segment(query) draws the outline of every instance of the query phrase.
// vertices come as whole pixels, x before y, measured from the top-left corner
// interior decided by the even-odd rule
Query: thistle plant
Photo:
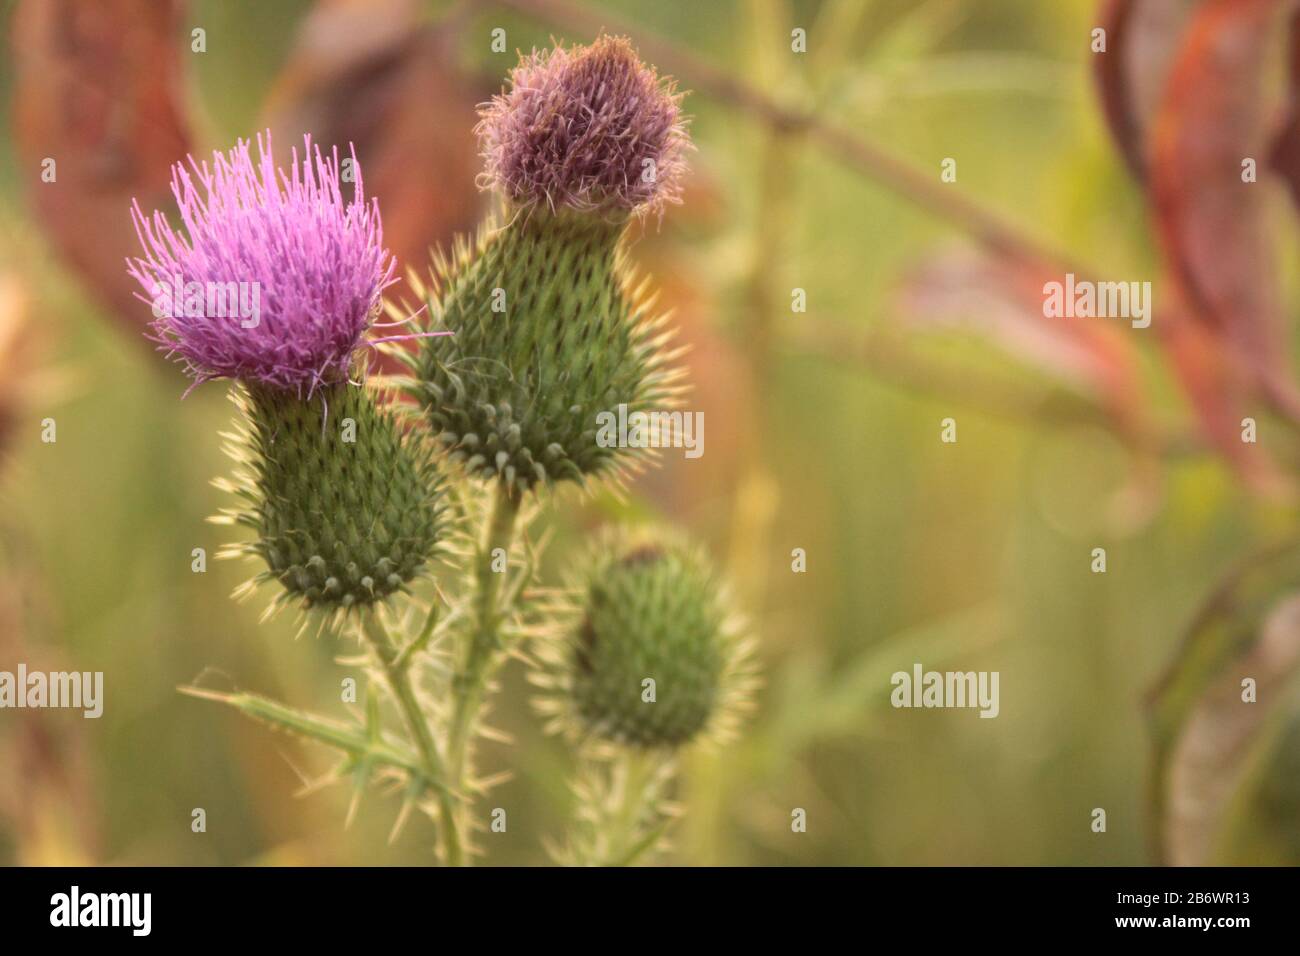
[[[474,558],[474,592],[467,617],[473,622],[455,676],[449,766],[457,789],[467,785],[469,748],[486,688],[510,638],[516,611],[511,600],[504,600],[493,556],[508,554],[524,497],[569,481],[583,486],[594,480],[618,480],[640,464],[641,450],[602,447],[596,440],[598,415],[625,405],[633,411],[675,404],[681,392],[665,316],[654,311],[647,284],[635,278],[621,244],[632,221],[679,201],[688,144],[680,97],[671,83],[640,61],[626,39],[603,37],[587,48],[560,47],[522,57],[507,89],[482,108],[478,131],[485,168],[479,184],[495,191],[502,207],[472,242],[459,242],[450,257],[436,256],[427,286],[420,284],[429,329],[455,333],[449,340],[428,340],[408,359],[410,392],[423,409],[433,436],[468,480],[485,486],[493,503]],[[526,568],[504,592],[518,596],[531,574]]]
[[[456,333],[451,343],[427,342],[413,363],[417,396],[439,441],[470,475],[487,482],[499,478],[515,495],[567,480],[582,483],[626,469],[635,461],[625,450],[601,447],[595,440],[597,414],[626,403],[630,411],[671,404],[678,393],[662,315],[655,314],[645,283],[635,282],[619,244],[631,221],[679,200],[687,143],[678,94],[638,60],[627,40],[605,37],[586,49],[558,48],[525,57],[512,75],[511,88],[484,107],[478,129],[485,166],[481,184],[496,190],[505,208],[499,220],[488,224],[473,245],[461,243],[450,260],[436,261],[427,305],[433,326]]]
[[[173,188],[185,234],[178,234],[160,212],[147,219],[137,205],[132,212],[147,257],[130,261],[129,269],[155,305],[151,334],[161,349],[180,360],[196,385],[216,377],[236,380],[241,423],[233,453],[242,466],[224,486],[244,500],[244,508],[228,512],[225,519],[253,527],[258,538],[233,550],[260,558],[267,566],[255,582],[275,580],[282,586],[276,604],[294,600],[327,616],[370,606],[404,587],[424,569],[437,544],[439,519],[438,482],[427,452],[399,430],[394,414],[380,407],[353,374],[364,377],[362,339],[378,313],[383,289],[392,282],[393,262],[384,248],[377,205],[367,205],[358,166],[354,200],[342,202],[338,153],[327,159],[306,140],[301,164],[295,149],[289,173],[275,169],[268,135],[255,165],[247,141],[207,163],[174,167]],[[258,314],[232,316],[229,309],[209,309],[208,290],[257,289]]]
[[[268,612],[288,605],[331,637],[346,627],[364,644],[370,683],[363,715],[349,724],[250,694],[189,689],[343,753],[328,781],[351,775],[358,795],[372,779],[394,780],[405,795],[399,825],[416,806],[433,819],[441,861],[458,866],[478,856],[476,800],[490,785],[473,764],[497,670],[511,654],[533,662],[546,695],[540,706],[577,748],[575,829],[556,858],[569,863],[630,863],[662,844],[676,749],[726,734],[753,684],[750,657],[719,582],[701,553],[663,531],[643,530],[602,535],[569,590],[557,593],[539,586],[531,522],[559,488],[619,482],[644,464],[645,450],[598,444],[598,415],[671,406],[682,388],[665,321],[623,252],[629,226],[680,200],[688,141],[679,92],[639,60],[627,40],[603,37],[589,47],[556,48],[523,56],[504,91],[481,109],[482,179],[501,205],[476,237],[435,258],[427,281],[410,276],[420,306],[383,300],[395,268],[383,244],[378,204],[366,200],[355,155],[346,163],[356,182],[351,200],[342,198],[343,165],[310,146],[282,172],[274,164],[268,135],[255,162],[246,141],[208,163],[176,167],[173,184],[182,226],[132,210],[145,255],[127,264],[156,308],[150,335],[195,381],[230,378],[240,418],[230,446],[237,469],[218,485],[239,499],[219,520],[252,531],[224,553],[253,559],[261,569],[238,593],[266,584],[273,592]],[[189,302],[189,290],[244,283],[262,291],[258,321],[199,309],[158,309],[160,289]],[[367,374],[371,347],[403,359],[407,373],[378,388]],[[400,336],[372,337],[385,311],[400,325],[423,313],[422,328]],[[414,339],[413,350],[384,345],[393,338]]]
[[[365,202],[363,181],[354,155],[355,198],[343,202],[337,151],[328,159],[306,139],[301,164],[295,149],[289,173],[276,169],[268,134],[255,164],[247,140],[208,163],[174,166],[173,189],[184,231],[177,233],[163,214],[131,210],[145,255],[127,264],[155,308],[151,336],[164,351],[180,360],[196,385],[218,378],[234,379],[239,416],[229,449],[238,464],[233,477],[217,483],[241,500],[216,520],[250,527],[256,537],[224,552],[259,559],[265,567],[240,593],[266,582],[279,586],[268,612],[294,602],[323,630],[350,616],[371,645],[415,744],[405,756],[383,738],[372,710],[361,734],[260,698],[226,695],[225,699],[292,732],[305,733],[343,750],[362,783],[379,767],[403,777],[412,801],[426,800],[435,791],[446,801],[440,762],[415,695],[379,616],[379,607],[424,572],[438,545],[442,510],[437,473],[420,438],[406,434],[393,411],[377,403],[364,384],[363,338],[380,310],[382,292],[392,282],[393,262],[383,247],[378,205]],[[257,289],[258,315],[240,315],[210,308],[209,290]]]
[[[663,531],[617,529],[600,536],[577,567],[556,637],[539,650],[544,666],[532,679],[544,692],[536,703],[552,731],[563,734],[579,749],[579,775],[574,787],[579,799],[579,818],[567,846],[555,854],[564,862],[595,864],[628,862],[658,847],[675,809],[665,798],[678,749],[699,742],[717,746],[733,738],[758,682],[751,642],[720,578],[700,550]]]
[[[603,536],[579,566],[571,591],[576,597],[571,622],[564,628],[558,656],[551,655],[552,680],[540,682],[551,689],[542,709],[557,718],[551,726],[578,740],[597,739],[635,748],[670,750],[703,736],[724,741],[734,732],[737,712],[746,706],[751,684],[749,644],[720,579],[702,552],[663,533],[617,531]],[[650,697],[657,706],[642,706]]]

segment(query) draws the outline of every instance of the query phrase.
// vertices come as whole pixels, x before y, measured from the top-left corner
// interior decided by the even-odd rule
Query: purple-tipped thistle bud
[[[561,46],[524,57],[512,73],[510,90],[495,97],[484,110],[478,127],[485,167],[482,178],[517,206],[540,204],[550,209],[598,210],[613,215],[659,210],[667,203],[679,202],[688,141],[680,106],[681,96],[670,81],[661,80],[653,68],[643,64],[625,38],[603,36],[589,46],[567,49]]]
[[[507,226],[486,230],[473,249],[461,244],[452,262],[436,261],[428,305],[431,327],[455,332],[443,347],[426,343],[412,362],[417,394],[441,443],[478,479],[504,481],[524,493],[538,486],[619,473],[646,452],[605,446],[596,440],[602,415],[670,408],[680,393],[661,314],[654,313],[644,283],[634,282],[619,245],[631,217],[678,200],[687,142],[678,93],[638,59],[627,40],[605,37],[587,48],[559,48],[525,57],[511,75],[511,88],[483,109],[479,132],[487,168],[482,181],[500,190],[510,210]]]
[[[243,414],[241,447],[231,449],[242,466],[225,486],[245,500],[245,509],[226,513],[224,520],[254,527],[257,540],[226,552],[258,556],[268,567],[255,581],[276,580],[284,587],[277,603],[290,600],[330,613],[366,606],[402,589],[423,570],[437,545],[440,529],[439,481],[426,450],[350,376],[365,373],[357,356],[392,278],[392,259],[383,245],[378,206],[365,201],[359,167],[352,156],[356,197],[344,203],[337,152],[327,159],[306,140],[306,156],[286,173],[274,167],[268,135],[255,166],[246,141],[207,164],[176,165],[172,184],[184,229],[178,233],[159,212],[148,219],[136,205],[132,211],[147,257],[129,261],[129,271],[152,297],[155,315],[151,334],[163,349],[180,357],[195,384],[224,376],[243,386],[236,397]]]

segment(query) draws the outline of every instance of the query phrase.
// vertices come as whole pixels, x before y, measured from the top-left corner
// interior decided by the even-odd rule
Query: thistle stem
[[[610,858],[605,864],[612,866],[630,866],[656,843],[662,834],[666,820],[648,824],[646,819],[657,803],[659,783],[657,778],[661,764],[661,757],[656,753],[630,751],[620,755],[615,771],[621,790],[615,828],[616,842],[610,849]]]
[[[461,665],[458,669],[453,682],[454,705],[448,744],[449,785],[457,792],[464,792],[465,778],[468,772],[468,748],[489,680],[498,662],[498,650],[502,647],[501,626],[505,611],[499,601],[504,574],[493,570],[494,553],[500,548],[508,556],[522,497],[516,486],[502,482],[497,485],[492,509],[475,562],[472,628]]]
[[[369,611],[362,614],[362,630],[386,676],[430,779],[444,781],[447,785],[438,792],[440,819],[439,835],[442,842],[444,862],[450,866],[461,866],[462,852],[454,801],[446,786],[458,793],[459,788],[447,774],[425,715],[416,695],[409,673],[409,657],[397,648],[375,612]]]
[[[575,790],[589,801],[587,808],[579,811],[577,827],[570,842],[570,854],[566,861],[571,865],[613,867],[631,866],[656,847],[672,819],[663,806],[663,793],[672,774],[671,757],[660,751],[622,749],[615,755],[590,755],[580,758],[578,776],[586,782]]]

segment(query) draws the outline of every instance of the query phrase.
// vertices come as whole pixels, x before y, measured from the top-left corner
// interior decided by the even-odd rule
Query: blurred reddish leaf
[[[1193,315],[1239,356],[1264,390],[1293,417],[1300,418],[1300,403],[1289,380],[1279,302],[1278,273],[1265,217],[1266,186],[1242,181],[1242,159],[1265,156],[1265,118],[1261,90],[1267,50],[1288,0],[1208,0],[1196,10],[1170,76],[1152,132],[1150,179],[1158,233],[1172,274],[1181,287]]]
[[[1107,123],[1130,169],[1150,190],[1159,235],[1174,282],[1162,288],[1159,320],[1155,324],[1171,365],[1197,415],[1205,435],[1257,488],[1277,485],[1278,473],[1262,453],[1240,442],[1241,412],[1247,395],[1260,388],[1293,417],[1300,408],[1284,364],[1283,325],[1278,305],[1277,274],[1271,263],[1259,185],[1242,183],[1242,159],[1262,156],[1266,130],[1259,89],[1275,18],[1292,0],[1106,0],[1100,17],[1108,35],[1108,52],[1096,59],[1096,79]],[[1272,161],[1284,147],[1279,139]]]
[[[934,256],[905,277],[898,291],[899,316],[914,328],[960,325],[976,331],[1025,364],[1087,395],[1107,412],[1123,432],[1133,435],[1142,427],[1142,393],[1133,344],[1126,336],[1127,324],[1118,327],[1112,319],[1049,319],[1044,316],[1044,284],[1063,280],[1063,273],[1044,264],[991,258],[964,250]]]
[[[19,278],[6,272],[0,272],[0,467],[5,463],[10,440],[21,416],[22,407],[30,398],[25,394],[28,375],[32,366],[36,364],[36,329],[30,313],[30,296],[26,287]]]
[[[136,196],[145,208],[167,206],[169,199],[170,166],[189,151],[189,130],[177,98],[182,88],[177,32],[180,4],[166,0],[22,0],[13,16],[12,48],[17,66],[14,96],[14,125],[20,171],[39,220],[56,248],[102,302],[134,332],[149,318],[149,310],[133,297],[137,285],[126,275],[123,261],[138,245],[127,210]],[[56,161],[56,181],[42,182],[42,163],[47,157]]]
[[[267,102],[267,120],[281,144],[290,145],[309,132],[322,147],[354,145],[364,173],[367,193],[380,200],[386,243],[397,258],[401,273],[409,266],[424,272],[432,246],[448,244],[455,233],[474,230],[482,207],[475,181],[479,165],[475,135],[476,107],[491,92],[459,70],[448,25],[426,25],[419,21],[421,6],[409,0],[321,0],[303,22],[293,51]]]
[[[1105,0],[1099,20],[1107,35],[1107,52],[1094,56],[1095,74],[1104,114],[1111,132],[1133,175],[1140,181],[1146,178],[1148,128],[1164,91],[1169,68],[1190,15],[1200,0]]]
[[[1272,493],[1284,490],[1287,482],[1261,445],[1241,441],[1242,398],[1248,391],[1243,369],[1228,358],[1215,334],[1203,324],[1192,319],[1175,286],[1167,289],[1159,320],[1155,324],[1171,367],[1196,414],[1207,443],[1218,450],[1256,490]]]
[[[1300,208],[1300,12],[1292,15],[1288,28],[1289,49],[1288,55],[1289,97],[1286,114],[1275,139],[1270,155],[1270,167],[1283,177],[1291,192],[1293,202]]]
[[[709,318],[717,314],[718,306],[706,283],[699,281],[687,254],[667,242],[650,242],[649,248],[633,246],[638,270],[652,277],[658,291],[655,311],[671,312],[669,327],[676,332],[669,348],[683,346],[688,350],[676,364],[684,368],[689,389],[682,404],[687,413],[702,412],[706,428],[701,437],[706,453],[693,460],[685,460],[681,449],[666,449],[660,453],[661,466],[649,469],[635,481],[635,488],[669,513],[686,514],[697,511],[701,519],[717,516],[709,511],[733,489],[745,462],[744,447],[758,435],[759,423],[753,421],[755,385],[751,368],[737,349],[733,338],[722,333]]]

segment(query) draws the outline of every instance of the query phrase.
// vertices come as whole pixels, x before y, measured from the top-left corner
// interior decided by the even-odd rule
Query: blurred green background
[[[899,275],[960,236],[952,227],[795,134],[779,135],[706,91],[687,99],[698,153],[685,204],[645,230],[634,254],[681,312],[708,443],[700,462],[672,454],[622,502],[561,496],[548,519],[559,530],[546,575],[556,581],[574,542],[603,519],[655,516],[692,530],[732,572],[760,642],[766,681],[756,714],[738,745],[686,758],[679,795],[686,808],[668,861],[687,864],[1141,864],[1154,858],[1147,806],[1152,746],[1142,704],[1203,598],[1232,562],[1295,521],[1293,508],[1254,500],[1220,460],[1198,455],[1169,463],[1139,519],[1113,521],[1112,501],[1139,480],[1133,456],[1105,426],[988,412],[919,378],[909,385],[807,344],[817,328],[853,335],[896,324],[892,299]],[[115,318],[56,255],[30,212],[32,181],[9,137],[0,137],[0,269],[22,283],[42,367],[58,386],[26,393],[0,464],[0,562],[12,602],[0,662],[105,671],[104,718],[0,713],[0,862],[416,864],[431,860],[432,827],[417,818],[389,845],[397,800],[373,793],[346,830],[347,788],[294,794],[330,757],[176,689],[192,682],[253,690],[341,717],[342,645],[294,637],[289,618],[258,625],[264,596],[237,605],[228,596],[250,569],[219,560],[192,574],[191,549],[218,550],[228,530],[204,523],[225,501],[208,482],[228,469],[217,439],[233,413],[221,384],[204,385],[182,403],[183,376],[154,356],[127,319]],[[606,3],[599,8],[670,38],[719,70],[782,100],[810,106],[937,177],[943,157],[959,158],[958,189],[1053,246],[1137,280],[1158,271],[1141,200],[1104,131],[1089,77],[1091,2],[884,0],[846,2]],[[290,52],[310,3],[192,2],[177,36],[196,119],[196,154],[262,129],[264,100]],[[543,864],[543,839],[562,837],[568,808],[566,747],[541,735],[520,664],[510,664],[490,719],[518,742],[482,748],[483,769],[517,771],[489,803],[509,809],[509,833],[485,836],[490,864]],[[494,88],[522,48],[590,37],[484,4],[466,12],[449,57]],[[889,675],[919,661],[927,668],[1000,671],[1001,715],[891,709]],[[994,380],[1057,388],[972,335],[919,336],[916,349]],[[1172,414],[1183,413],[1167,375],[1148,354],[1152,401]],[[13,122],[14,65],[0,59],[0,129]],[[808,28],[810,53],[790,54],[790,28]],[[207,29],[206,53],[187,52],[190,24]],[[412,180],[431,175],[418,152],[403,159]],[[958,443],[938,441],[943,418],[957,419]],[[1108,573],[1091,573],[1092,548],[1107,548]],[[506,29],[510,54],[490,50],[492,28]],[[789,311],[794,287],[807,290],[808,313]],[[43,418],[57,419],[57,443],[39,440]],[[807,573],[791,573],[791,549],[806,549]],[[807,809],[807,833],[791,833],[790,812]],[[190,832],[194,807],[206,809],[207,832]],[[1095,807],[1107,810],[1107,833],[1090,830]],[[15,382],[34,370],[0,360]],[[0,3],[2,32],[18,4]]]

